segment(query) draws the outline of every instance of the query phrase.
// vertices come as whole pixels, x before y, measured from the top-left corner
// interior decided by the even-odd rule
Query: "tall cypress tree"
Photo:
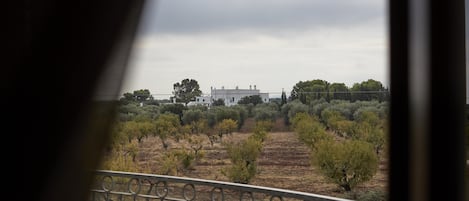
[[[287,103],[287,99],[286,94],[282,89],[281,100],[281,102],[280,106],[282,106]]]

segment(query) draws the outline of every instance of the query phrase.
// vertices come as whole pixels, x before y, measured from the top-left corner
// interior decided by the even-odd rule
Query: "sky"
[[[139,89],[149,89],[156,99],[168,98],[173,90],[173,84],[187,78],[197,80],[203,93],[208,95],[211,87],[220,88],[249,88],[249,85],[255,85],[263,92],[270,92],[272,97],[279,96],[283,88],[288,94],[297,82],[316,79],[321,79],[331,82],[341,82],[350,87],[355,83],[371,79],[381,81],[387,88],[389,85],[387,60],[388,54],[386,1],[382,0],[241,0],[201,0],[193,1],[165,0],[155,1],[147,1],[137,37],[134,44],[122,92],[129,92]]]

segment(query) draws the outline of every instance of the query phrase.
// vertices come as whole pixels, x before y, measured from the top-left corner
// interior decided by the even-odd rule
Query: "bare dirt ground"
[[[310,165],[310,157],[308,148],[297,140],[295,133],[291,132],[272,132],[264,143],[264,147],[258,161],[258,168],[259,172],[250,184],[255,185],[279,188],[339,197],[345,197],[344,192],[336,185],[326,180],[315,168]],[[204,139],[203,149],[205,156],[195,165],[193,170],[178,172],[178,176],[224,181],[230,181],[220,172],[223,168],[228,166],[230,162],[224,149],[221,143],[215,143],[213,148],[205,135],[198,135],[199,138]],[[139,151],[137,159],[140,165],[149,173],[159,173],[160,164],[159,159],[164,153],[173,149],[190,148],[189,144],[185,140],[178,142],[170,141],[170,149],[164,150],[159,139],[155,137],[149,137],[140,144]],[[387,175],[388,171],[387,161],[384,154],[381,154],[379,168],[377,174],[369,181],[358,186],[353,190],[356,192],[375,190],[386,191],[388,179]],[[252,134],[248,133],[235,133],[223,137],[223,141],[227,142],[245,139]]]

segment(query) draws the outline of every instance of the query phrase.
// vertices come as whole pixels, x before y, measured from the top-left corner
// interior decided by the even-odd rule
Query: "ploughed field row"
[[[291,132],[274,132],[269,134],[258,160],[258,173],[250,184],[264,186],[307,192],[341,197],[342,192],[336,185],[326,180],[314,167],[310,165],[310,158],[309,149],[297,139],[295,133]],[[204,157],[195,165],[193,169],[179,172],[177,176],[191,177],[196,178],[225,181],[230,181],[220,171],[231,164],[228,158],[226,151],[221,143],[216,143],[212,147],[206,135],[199,135],[205,138],[203,145]],[[158,173],[161,165],[160,157],[166,152],[185,147],[190,149],[190,145],[183,141],[178,142],[170,141],[170,146],[168,150],[164,150],[159,139],[155,137],[149,137],[140,145],[137,159],[140,165],[147,168],[149,173]],[[373,179],[356,187],[355,190],[362,191],[375,189],[378,190],[385,190],[387,182],[387,161],[381,155],[379,170]],[[223,137],[223,142],[234,142],[246,139],[252,134],[249,133],[235,133]]]

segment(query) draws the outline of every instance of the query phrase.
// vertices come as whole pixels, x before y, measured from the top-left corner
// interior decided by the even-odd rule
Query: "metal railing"
[[[208,180],[160,175],[100,170],[96,170],[96,182],[92,187],[90,196],[92,201],[143,200],[147,201],[154,200],[188,201],[201,200],[268,200],[272,201],[277,200],[300,200],[323,201],[346,201],[346,199],[337,198],[328,196],[288,190],[258,186],[234,183]]]

